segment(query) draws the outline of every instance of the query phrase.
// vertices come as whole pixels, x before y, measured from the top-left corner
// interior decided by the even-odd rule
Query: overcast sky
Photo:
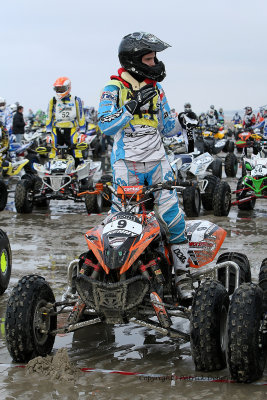
[[[162,83],[171,108],[181,111],[185,102],[190,101],[195,112],[206,111],[212,103],[218,108],[222,107],[226,110],[241,109],[248,105],[255,108],[267,103],[266,85],[267,67],[266,35],[267,31],[267,0],[151,0],[112,0],[7,0],[1,2],[1,77],[0,96],[6,98],[8,104],[18,101],[25,107],[24,111],[26,115],[30,107],[35,111],[40,108],[46,110],[49,99],[54,95],[53,84],[59,76],[68,76],[72,82],[72,94],[80,96],[86,105],[98,107],[99,98],[101,90],[109,80],[110,75],[115,74],[119,67],[118,56],[118,48],[121,38],[130,32],[143,31],[152,33],[173,46],[158,54],[158,58],[165,63],[167,76]]]

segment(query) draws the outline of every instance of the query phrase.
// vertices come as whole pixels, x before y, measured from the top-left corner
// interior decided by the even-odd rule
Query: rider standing
[[[172,114],[162,87],[159,83],[166,77],[164,64],[157,59],[157,53],[171,46],[152,35],[141,31],[125,36],[120,43],[118,56],[122,67],[118,71],[118,75],[113,75],[103,90],[100,101],[98,116],[99,120],[99,126],[103,134],[113,136],[114,142],[111,157],[111,162],[113,170],[113,180],[116,184],[123,185],[152,184],[174,180],[173,172],[167,159],[160,135],[173,135],[182,129],[178,120]],[[155,199],[156,211],[167,228],[172,253],[175,272],[175,279],[178,297],[182,300],[192,299],[192,281],[189,275],[187,266],[188,256],[188,242],[185,232],[185,224],[183,212],[179,209],[178,198],[175,190],[163,190],[154,194]]]
[[[52,150],[50,154],[50,158],[54,158],[56,154],[56,149],[58,145],[61,146],[65,144],[70,147],[74,144],[78,142],[78,135],[85,132],[85,120],[81,98],[70,95],[71,87],[71,81],[66,77],[60,77],[55,82],[53,86],[56,93],[56,97],[53,97],[50,101],[48,107],[46,125],[47,134],[51,134],[52,138]],[[82,152],[75,149],[74,156],[77,164],[82,157]]]

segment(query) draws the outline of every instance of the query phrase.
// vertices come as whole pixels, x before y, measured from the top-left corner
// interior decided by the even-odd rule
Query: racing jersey
[[[7,107],[4,111],[0,111],[0,120],[5,128],[7,129],[7,131],[11,133],[12,131],[13,118],[13,114],[11,110],[8,108]]]
[[[252,126],[252,129],[261,128],[263,128],[263,133],[264,139],[267,139],[267,116],[265,119],[258,124]]]
[[[248,114],[250,115],[245,115],[243,121],[243,126],[244,128],[248,128],[255,124],[256,120],[255,114]]]
[[[70,95],[69,95],[62,99],[63,100],[58,100],[54,97],[50,100],[47,111],[46,130],[51,133],[53,128],[79,128],[80,133],[85,131],[85,119],[81,99]]]
[[[105,87],[101,95],[98,113],[98,125],[103,134],[108,135],[114,135],[114,142],[111,157],[111,165],[121,159],[132,161],[153,161],[165,159],[165,152],[161,137],[161,135],[170,136],[177,134],[182,129],[180,123],[172,114],[164,92],[160,84],[155,81],[147,79],[141,83],[134,79],[124,68],[119,69],[119,76],[112,76],[110,81]],[[133,93],[149,83],[153,83],[157,91],[157,95],[147,104],[140,108],[140,113],[132,115],[124,105],[133,98]]]

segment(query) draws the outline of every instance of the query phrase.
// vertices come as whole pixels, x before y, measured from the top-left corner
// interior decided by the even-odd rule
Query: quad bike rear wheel
[[[190,331],[191,351],[196,370],[203,371],[211,371],[223,369],[226,365],[226,344],[225,340],[226,336],[226,323],[229,304],[229,297],[225,288],[218,281],[204,280],[196,291],[193,302],[192,307],[190,325]]]
[[[6,313],[5,323],[6,341],[8,350],[12,358],[16,362],[27,362],[33,358],[39,356],[46,356],[51,352],[55,340],[55,336],[49,333],[53,330],[57,328],[57,318],[55,314],[55,297],[49,285],[42,276],[34,275],[27,275],[22,278],[14,288],[8,301]]]
[[[31,213],[33,209],[33,199],[34,181],[33,179],[29,179],[25,178],[18,182],[16,186],[15,193],[15,206],[18,213]]]
[[[101,213],[103,208],[103,198],[101,194],[86,194],[85,197],[85,202],[87,213],[90,214],[94,213],[97,214]]]
[[[264,302],[263,301],[264,312],[267,312],[267,258],[266,258],[262,261],[259,274],[259,285],[262,290],[263,290]]]
[[[239,382],[248,383],[261,378],[264,370],[266,359],[266,333],[264,334],[263,323],[264,325],[263,292],[259,286],[253,283],[245,283],[238,288],[234,293],[231,299],[228,316],[227,327],[228,336],[227,353],[227,361],[231,377]]]
[[[5,209],[7,203],[8,193],[7,186],[4,181],[0,179],[0,211],[4,210],[4,207]]]
[[[227,216],[229,213],[231,205],[231,189],[228,183],[224,181],[220,181],[216,187],[215,190],[213,200],[213,207],[214,215],[217,216]]]
[[[232,261],[236,263],[240,268],[239,283],[240,284],[247,282],[251,282],[251,270],[250,263],[246,255],[242,253],[234,252],[225,252],[220,255],[217,260],[216,265],[228,261]],[[235,287],[235,271],[233,267],[230,267],[229,288],[229,295],[233,294]],[[226,270],[222,268],[218,270],[218,279],[225,287]]]
[[[213,198],[215,189],[217,185],[220,181],[219,178],[213,175],[208,175],[203,178],[208,181],[207,188],[206,186],[205,193],[201,194],[201,199],[203,207],[205,210],[209,211],[213,209]]]
[[[237,173],[238,167],[238,160],[235,154],[231,152],[227,154],[225,158],[225,172],[227,177],[235,177]]]
[[[183,205],[185,213],[187,217],[195,217],[199,216],[200,212],[201,202],[200,191],[198,187],[194,186],[187,186],[183,192]]]
[[[9,239],[4,231],[0,229],[0,295],[4,293],[8,286],[10,278],[12,266],[12,256]]]
[[[110,207],[111,205],[111,195],[110,191],[106,188],[104,188],[104,192],[105,196],[107,196],[110,200],[105,199],[107,198],[103,198],[103,207]],[[112,182],[113,180],[113,179],[112,175],[108,175],[103,175],[102,176],[99,182],[102,183]]]

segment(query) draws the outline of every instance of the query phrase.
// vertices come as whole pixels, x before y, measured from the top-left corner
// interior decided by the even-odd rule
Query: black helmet
[[[159,52],[171,46],[162,41],[152,34],[143,32],[135,32],[124,37],[121,42],[119,48],[118,54],[121,65],[124,68],[135,76],[152,79],[161,82],[166,76],[164,64],[155,57],[155,66],[149,66],[141,62],[143,56],[149,53],[154,52]]]
[[[187,102],[184,104],[184,110],[187,111],[191,111],[191,103]]]

